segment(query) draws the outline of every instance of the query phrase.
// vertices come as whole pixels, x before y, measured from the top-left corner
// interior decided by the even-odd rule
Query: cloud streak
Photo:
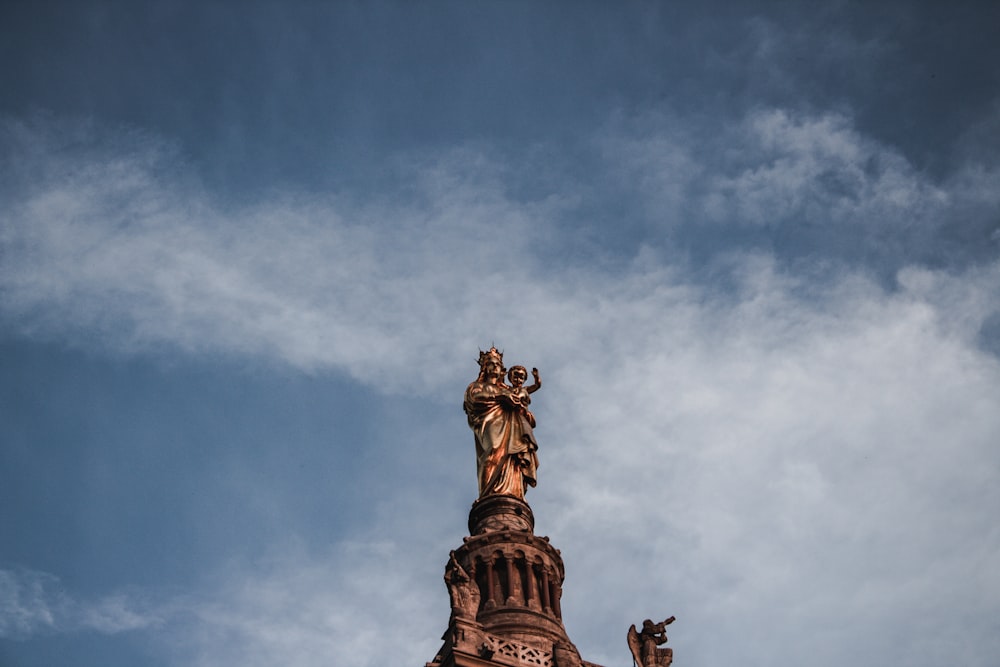
[[[412,187],[395,195],[359,202],[299,193],[276,193],[252,205],[219,202],[181,176],[169,150],[143,137],[133,139],[117,152],[98,151],[84,139],[69,147],[37,128],[8,123],[6,135],[34,182],[8,184],[2,222],[2,307],[6,320],[25,333],[81,336],[107,348],[137,350],[166,344],[189,351],[272,357],[307,371],[338,367],[378,385],[399,385],[383,362],[408,341],[432,352],[445,365],[428,380],[435,385],[456,369],[445,361],[456,338],[471,343],[524,318],[526,307],[546,311],[568,299],[618,305],[630,279],[656,285],[664,262],[678,269],[666,283],[683,287],[685,267],[654,239],[631,265],[618,260],[602,269],[561,255],[553,223],[587,200],[581,184],[562,182],[559,196],[527,201],[511,196],[495,163],[479,152],[457,152],[412,164]],[[628,140],[616,134],[604,156],[608,165],[620,165],[627,181],[642,171],[637,198],[659,212],[649,222],[659,226],[665,215],[707,229],[745,225],[775,227],[791,235],[804,233],[820,244],[845,224],[855,230],[845,234],[877,254],[879,245],[933,244],[933,232],[954,200],[975,201],[997,191],[995,174],[980,170],[947,189],[923,179],[896,153],[858,135],[844,117],[794,118],[784,111],[755,112],[708,151],[729,165],[717,170],[698,155],[682,129]],[[655,270],[643,275],[643,257]],[[496,298],[499,290],[517,298]]]
[[[207,666],[232,664],[234,660],[252,667],[287,662],[297,665],[327,665],[352,655],[351,664],[383,664],[387,661],[426,662],[438,648],[439,620],[423,613],[429,597],[442,597],[437,606],[447,616],[447,605],[443,595],[433,596],[412,567],[400,567],[405,551],[391,541],[345,541],[324,554],[311,554],[291,544],[253,564],[229,563],[226,571],[216,573],[214,585],[194,594],[121,592],[91,601],[82,600],[65,589],[55,575],[25,569],[0,571],[0,638],[21,641],[60,634],[90,632],[112,635],[132,631],[144,631],[173,664]],[[396,634],[400,641],[382,641],[385,627],[407,628]]]
[[[37,635],[84,631],[94,631],[109,635],[161,625],[165,619],[146,605],[138,595],[119,593],[92,600],[81,600],[69,594],[53,574],[20,568],[22,569],[0,570],[0,639],[25,639]]]
[[[706,243],[714,250],[752,241],[789,261],[834,261],[891,276],[912,263],[961,269],[969,263],[996,259],[996,194],[1000,177],[995,162],[969,159],[941,180],[934,180],[911,164],[899,150],[859,133],[849,115],[831,112],[814,115],[782,109],[757,109],[719,128],[702,127],[698,121],[659,112],[615,123],[599,144],[617,187],[630,194],[643,210],[647,234],[675,239],[678,245]]]

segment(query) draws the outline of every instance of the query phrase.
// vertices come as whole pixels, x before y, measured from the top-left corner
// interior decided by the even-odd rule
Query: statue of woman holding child
[[[504,382],[503,354],[492,347],[488,352],[480,352],[479,362],[480,372],[476,380],[470,384],[465,393],[464,406],[469,425],[475,434],[479,498],[491,495],[508,495],[523,499],[527,486],[536,486],[537,444],[534,435],[535,418],[529,409],[530,395],[542,387],[538,369],[531,369],[535,384],[524,387],[528,371],[522,366],[513,366],[507,375],[510,385]]]

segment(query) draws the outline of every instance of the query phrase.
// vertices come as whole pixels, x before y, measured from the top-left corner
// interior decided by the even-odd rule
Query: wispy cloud
[[[375,202],[359,206],[324,197],[288,195],[251,207],[228,207],[170,177],[170,166],[138,146],[132,152],[105,158],[87,153],[78,159],[54,158],[35,186],[12,198],[3,217],[3,305],[6,319],[22,331],[48,335],[73,332],[105,347],[130,350],[165,344],[194,352],[211,350],[273,357],[307,370],[339,366],[373,382],[392,383],[383,364],[407,340],[443,357],[451,345],[436,335],[446,328],[477,340],[483,327],[481,305],[494,297],[497,285],[512,281],[516,290],[525,284],[536,207],[512,203],[491,183],[482,184],[464,175],[465,155],[439,166],[424,164],[416,203]],[[498,327],[515,306],[507,303],[488,328]]]
[[[467,150],[413,164],[412,189],[360,203],[333,196],[281,193],[247,206],[218,201],[191,183],[168,149],[144,137],[133,138],[117,151],[53,139],[45,131],[14,124],[5,133],[33,181],[7,188],[2,216],[2,308],[10,327],[40,336],[66,335],[108,348],[131,350],[167,345],[194,352],[214,351],[272,357],[304,369],[341,368],[376,384],[438,383],[456,370],[447,360],[456,340],[468,345],[501,331],[516,340],[525,316],[562,310],[576,302],[627,311],[629,285],[680,288],[686,279],[675,271],[665,278],[659,271],[675,260],[654,245],[631,266],[596,267],[561,256],[559,239],[549,235],[552,221],[586,200],[579,183],[563,182],[560,196],[528,202],[512,197],[487,156]],[[707,162],[680,130],[647,127],[648,136],[630,141],[617,134],[606,154],[608,165],[624,165],[626,173],[642,174],[635,195],[652,207],[700,225],[778,225],[787,230],[816,228],[816,240],[834,238],[828,230],[846,226],[835,237],[857,249],[926,240],[951,201],[990,192],[996,176],[979,169],[976,179],[962,178],[951,191],[929,182],[896,153],[860,136],[841,115],[797,119],[782,111],[757,112],[714,144]],[[384,364],[405,344],[416,345],[439,360],[426,377],[401,379]]]
[[[93,600],[80,599],[67,592],[57,577],[48,573],[20,568],[0,571],[0,638],[26,639],[34,636],[79,631],[93,631],[110,634],[162,625],[164,618],[137,595],[118,593]]]
[[[299,665],[326,665],[347,660],[352,664],[373,665],[404,661],[412,663],[427,662],[438,648],[441,622],[424,612],[435,582],[444,591],[439,575],[422,582],[414,568],[403,567],[406,550],[391,542],[345,542],[327,554],[308,554],[296,549],[284,552],[265,563],[247,567],[238,566],[221,577],[221,585],[208,596],[191,603],[187,610],[190,620],[179,624],[162,638],[172,648],[177,664],[204,666],[239,664],[262,667],[282,662]],[[446,597],[441,595],[436,608],[447,617]]]
[[[390,541],[371,542],[346,541],[321,554],[312,554],[290,545],[252,564],[231,563],[213,577],[215,583],[196,593],[123,592],[89,601],[71,594],[54,575],[25,569],[0,571],[0,639],[26,640],[66,633],[93,632],[113,634],[142,629],[174,664],[204,666],[239,664],[267,666],[282,662],[298,665],[327,665],[352,655],[351,664],[373,665],[402,660],[418,664],[431,658],[439,645],[440,619],[424,613],[428,602],[440,597],[436,606],[446,620],[447,607],[442,583],[438,572],[431,576],[406,565],[405,551]],[[386,628],[393,628],[394,641],[386,641]]]
[[[996,192],[1000,186],[1000,171],[994,161],[967,160],[942,179],[934,179],[911,163],[901,151],[860,133],[849,114],[830,112],[818,115],[781,109],[757,109],[720,127],[704,128],[699,121],[660,112],[613,123],[599,142],[616,188],[631,194],[636,206],[644,209],[647,235],[673,241],[681,247],[705,238],[714,251],[754,240],[785,260],[834,261],[890,275],[913,263],[956,267],[997,258],[998,245],[990,239],[995,229]]]
[[[45,584],[53,582],[54,578],[40,573],[28,572],[17,573],[3,570],[0,574],[0,588],[3,594],[0,598],[3,606],[0,618],[0,635],[7,637],[28,635],[44,627],[52,627],[55,622],[52,607],[61,606],[62,602],[59,597],[45,592]]]

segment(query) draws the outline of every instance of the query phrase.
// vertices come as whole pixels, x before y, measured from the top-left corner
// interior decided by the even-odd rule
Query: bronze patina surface
[[[504,383],[503,353],[492,347],[487,352],[480,352],[478,377],[466,389],[463,407],[475,437],[479,498],[497,494],[524,498],[526,487],[536,485],[538,463],[537,442],[534,435],[535,417],[528,408],[531,401],[530,395],[542,387],[538,369],[532,368],[534,383],[529,386],[524,386],[528,371],[522,366],[513,366],[508,373],[510,384]]]

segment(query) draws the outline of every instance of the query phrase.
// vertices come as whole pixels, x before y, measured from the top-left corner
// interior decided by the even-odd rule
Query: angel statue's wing
[[[632,624],[628,631],[627,638],[627,642],[634,659],[634,664],[642,667],[642,664],[640,650],[640,639],[635,624]]]

